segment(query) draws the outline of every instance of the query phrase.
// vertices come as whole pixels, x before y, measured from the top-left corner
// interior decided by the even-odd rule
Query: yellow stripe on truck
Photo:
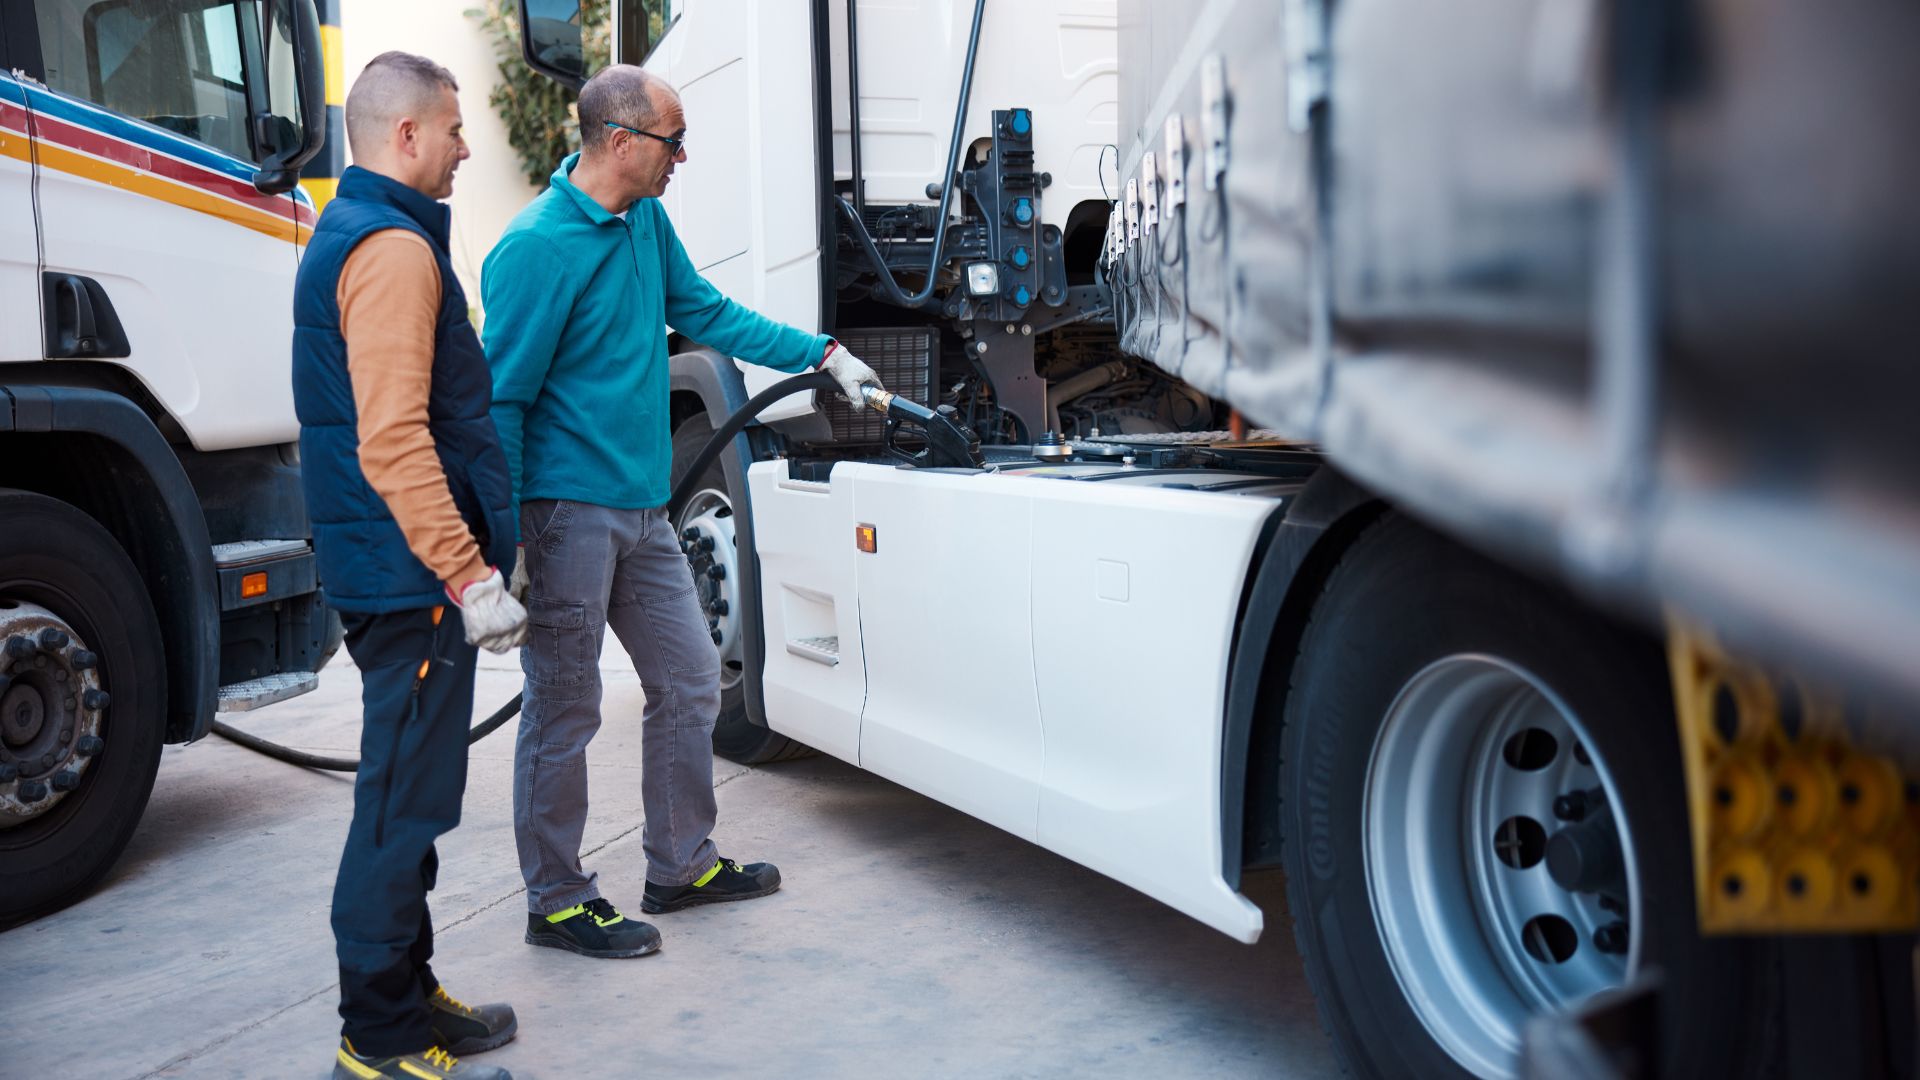
[[[99,182],[222,219],[279,239],[293,239],[303,244],[310,230],[296,228],[292,218],[273,215],[223,199],[212,194],[153,175],[94,158],[43,140],[36,140],[39,166]],[[8,156],[22,156],[10,145],[4,149]]]

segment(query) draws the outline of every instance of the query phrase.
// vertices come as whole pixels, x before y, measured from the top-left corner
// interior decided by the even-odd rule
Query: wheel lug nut
[[[1629,938],[1626,923],[1616,920],[1597,928],[1593,934],[1593,942],[1596,948],[1605,953],[1618,955],[1627,952]]]
[[[730,610],[730,606],[725,599],[715,599],[711,605],[711,610],[714,615],[723,616],[727,615]]]
[[[70,642],[69,634],[55,627],[48,627],[41,630],[38,636],[38,642],[41,649],[48,651],[57,651],[65,648]]]
[[[715,546],[714,538],[707,536],[702,536],[697,543],[698,548],[703,552],[710,552],[714,550]]]
[[[62,745],[68,745],[72,743],[74,738],[74,730],[71,726],[62,729],[59,740]]]
[[[43,755],[40,760],[40,765],[43,770],[50,770],[53,766],[57,759],[55,754],[50,752]]]
[[[80,775],[72,769],[66,769],[54,775],[51,782],[54,789],[63,792],[71,791],[80,783]]]
[[[96,689],[88,689],[83,696],[83,703],[87,709],[96,711],[104,709],[110,704],[111,698],[107,691]]]
[[[726,570],[724,566],[716,564],[707,568],[707,576],[714,581],[723,580],[726,576]]]
[[[79,738],[75,746],[75,753],[84,757],[90,757],[98,755],[104,748],[104,741],[96,735],[86,735]]]
[[[5,652],[8,657],[16,660],[31,657],[37,652],[37,648],[31,640],[21,635],[13,635],[8,638],[5,645]]]
[[[28,780],[21,783],[17,791],[17,796],[22,802],[31,803],[36,802],[46,797],[48,793],[46,784],[37,780]]]
[[[11,782],[19,776],[19,769],[14,763],[8,761],[0,763],[0,783],[6,783]]]
[[[92,651],[84,649],[77,649],[70,656],[70,662],[74,668],[83,670],[92,668],[98,663],[98,655]]]
[[[681,531],[681,538],[686,541],[691,542],[695,541],[700,538],[700,533],[698,529],[693,527],[689,527]]]
[[[722,640],[722,635],[718,629],[711,629],[710,635],[715,645],[719,645]]]

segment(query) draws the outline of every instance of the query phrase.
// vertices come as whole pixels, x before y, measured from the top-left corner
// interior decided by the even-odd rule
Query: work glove
[[[509,594],[506,581],[496,567],[492,567],[487,577],[468,583],[456,594],[450,585],[447,594],[462,611],[466,642],[499,654],[521,646],[527,638],[528,616],[525,608]]]
[[[869,385],[884,389],[876,373],[867,365],[836,341],[830,345],[820,368],[830,374],[839,384],[844,397],[858,409],[866,406],[866,400],[861,391],[862,386]]]
[[[516,557],[515,564],[510,580],[508,591],[513,600],[524,605],[530,581],[523,545],[516,547]]]

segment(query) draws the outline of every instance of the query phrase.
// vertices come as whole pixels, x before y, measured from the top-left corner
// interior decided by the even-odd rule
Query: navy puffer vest
[[[441,278],[442,300],[436,325],[428,423],[456,505],[490,564],[512,568],[517,531],[510,515],[510,478],[490,414],[491,374],[448,256],[449,208],[398,182],[357,167],[348,168],[318,223],[299,268],[294,299],[293,391],[301,432],[302,472],[323,591],[330,606],[343,611],[379,613],[446,603],[441,582],[411,551],[385,503],[364,478],[358,459],[357,413],[350,383],[336,289],[346,258],[360,241],[381,229],[404,228],[424,237],[434,250]]]

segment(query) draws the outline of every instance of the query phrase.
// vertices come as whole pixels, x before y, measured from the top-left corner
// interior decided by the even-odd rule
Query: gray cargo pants
[[[514,816],[518,853],[532,913],[549,915],[599,896],[596,874],[582,869],[579,854],[588,805],[587,745],[601,725],[599,657],[606,627],[611,626],[633,662],[647,697],[642,717],[643,844],[648,879],[662,885],[685,885],[705,873],[719,857],[709,837],[716,820],[711,738],[719,706],[719,661],[686,559],[663,509],[620,510],[567,500],[532,500],[521,506],[520,530],[528,573],[529,641],[520,654],[526,681],[514,766]]]

